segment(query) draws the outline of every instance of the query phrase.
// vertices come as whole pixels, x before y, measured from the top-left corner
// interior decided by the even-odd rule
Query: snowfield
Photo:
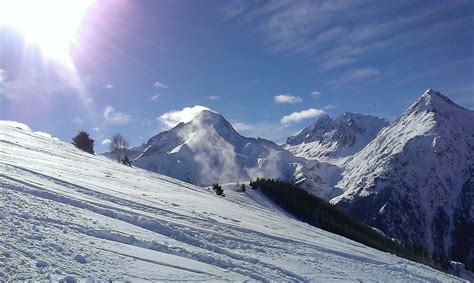
[[[34,279],[69,280],[104,279],[143,281],[178,280],[230,280],[325,281],[400,281],[411,282],[436,281],[453,282],[459,279],[422,265],[381,252],[297,221],[275,208],[256,192],[248,190],[249,199],[225,186],[227,198],[219,197],[206,189],[157,174],[119,164],[104,157],[90,155],[43,133],[34,133],[25,126],[9,122],[0,122],[0,281]]]

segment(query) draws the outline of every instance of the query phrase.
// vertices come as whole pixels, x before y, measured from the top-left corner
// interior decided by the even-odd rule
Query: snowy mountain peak
[[[218,124],[220,123],[229,124],[227,120],[220,114],[216,112],[209,110],[204,110],[200,112],[193,120],[198,120],[201,122],[208,124]]]
[[[382,230],[391,237],[408,240],[409,242],[423,246],[430,252],[448,256],[458,261],[474,263],[474,244],[462,240],[462,231],[468,227],[474,227],[474,195],[470,192],[474,177],[474,111],[466,109],[456,104],[452,100],[438,92],[430,89],[425,92],[403,115],[379,132],[376,138],[344,164],[343,179],[336,185],[345,192],[331,201],[365,222]],[[457,246],[462,242],[463,247]]]
[[[373,139],[380,129],[388,125],[388,121],[382,118],[373,116],[356,113],[345,112],[334,120],[327,115],[320,118],[316,122],[300,131],[300,132],[288,138],[286,148],[295,155],[311,159],[320,159],[326,161],[330,161],[327,159],[336,159],[346,157],[353,154],[361,149]]]
[[[277,178],[290,181],[297,181],[315,184],[325,192],[329,191],[333,185],[326,184],[319,174],[303,169],[302,163],[307,161],[296,157],[273,142],[263,139],[258,139],[241,136],[223,116],[215,112],[205,110],[198,114],[194,119],[187,123],[182,123],[171,129],[152,137],[148,142],[146,148],[140,156],[134,160],[133,164],[138,167],[173,177],[190,183],[207,186],[213,183],[226,183],[240,181],[247,181],[258,177]],[[312,162],[311,168],[315,167],[317,162]],[[322,172],[322,165],[318,170]]]
[[[423,94],[407,111],[406,113],[423,112],[423,111],[439,113],[444,113],[449,112],[453,109],[465,109],[451,100],[451,99],[444,95],[439,92],[432,89],[427,89]]]

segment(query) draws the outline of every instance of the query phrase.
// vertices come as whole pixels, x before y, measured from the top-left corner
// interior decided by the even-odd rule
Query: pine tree
[[[212,185],[212,188],[218,196],[222,196],[225,197],[224,191],[221,186],[216,183]]]
[[[94,154],[94,149],[93,151],[94,144],[94,140],[90,138],[88,133],[84,131],[80,131],[73,139],[73,145],[82,150],[89,153]]]

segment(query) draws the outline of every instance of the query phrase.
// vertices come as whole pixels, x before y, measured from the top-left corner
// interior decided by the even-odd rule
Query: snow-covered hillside
[[[0,122],[0,280],[85,279],[90,276],[96,279],[147,280],[225,280],[327,281],[355,280],[400,281],[458,281],[458,279],[424,266],[380,252],[289,218],[282,213],[249,203],[219,197],[205,189],[157,174],[119,164],[104,157],[90,155],[44,134],[31,132],[26,126],[5,122]]]
[[[463,108],[438,92],[429,89],[399,118],[381,131],[374,140],[344,165],[343,179],[337,185],[343,193],[330,201],[369,224],[380,229],[390,236],[426,247],[430,253],[446,255],[459,261],[474,262],[474,111]]]
[[[145,150],[133,162],[134,166],[155,172],[197,185],[210,185],[214,183],[225,183],[241,181],[247,182],[258,177],[276,178],[298,183],[309,189],[319,188],[314,193],[323,196],[329,195],[336,182],[323,176],[330,176],[338,172],[336,167],[331,165],[296,157],[286,150],[272,142],[264,139],[247,138],[237,133],[229,122],[221,115],[211,111],[205,110],[188,123],[181,123],[170,130],[161,133],[151,138],[145,146],[139,147]],[[137,148],[132,148],[130,152],[136,156]]]
[[[388,125],[388,121],[382,118],[373,116],[347,112],[342,114],[335,121],[326,115],[320,118],[313,124],[303,129],[296,134],[288,138],[285,148],[297,156],[329,162],[338,164],[341,159],[353,155],[359,151],[375,138],[378,132],[384,127]]]

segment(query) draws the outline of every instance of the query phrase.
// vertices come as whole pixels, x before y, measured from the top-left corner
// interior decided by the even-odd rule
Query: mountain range
[[[205,110],[188,123],[181,123],[169,130],[152,137],[146,144],[130,150],[135,155],[132,165],[198,185],[207,186],[213,183],[224,183],[250,180],[259,177],[275,178],[295,183],[346,211],[356,218],[382,231],[388,236],[410,244],[414,248],[421,248],[437,258],[447,258],[463,262],[472,267],[474,258],[474,195],[473,191],[474,175],[474,111],[461,107],[442,94],[429,89],[397,119],[391,122],[379,117],[354,113],[344,113],[334,120],[328,116],[323,116],[309,126],[287,139],[286,145],[279,145],[264,139],[247,138],[237,133],[229,122],[220,114]]]

